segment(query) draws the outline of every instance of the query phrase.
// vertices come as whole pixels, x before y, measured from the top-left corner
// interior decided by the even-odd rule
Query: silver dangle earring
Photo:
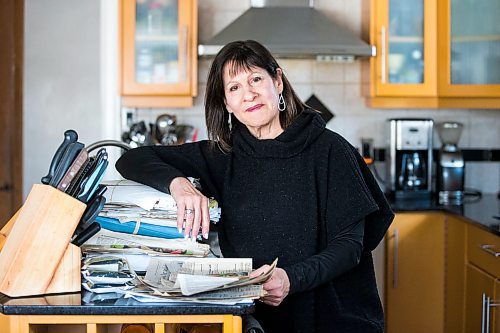
[[[279,94],[279,98],[278,107],[279,111],[284,111],[286,108],[286,104],[284,98],[282,94]]]
[[[228,126],[230,131],[232,130],[232,126],[231,113],[228,113]]]

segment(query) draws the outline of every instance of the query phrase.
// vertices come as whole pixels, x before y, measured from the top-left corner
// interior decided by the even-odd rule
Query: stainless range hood
[[[298,0],[294,3],[289,0],[268,0],[264,1],[251,0],[252,7],[225,28],[206,43],[198,45],[198,55],[203,56],[213,56],[226,44],[232,41],[252,39],[258,41],[267,47],[275,56],[283,58],[292,58],[341,59],[359,57],[369,57],[375,55],[375,48],[365,42],[351,32],[336,23],[314,8],[311,0],[307,5],[301,6],[297,4]],[[304,0],[300,0],[303,4]]]

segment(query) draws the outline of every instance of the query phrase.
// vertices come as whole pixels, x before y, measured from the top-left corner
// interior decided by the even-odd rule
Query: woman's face
[[[277,68],[277,80],[273,79],[266,70],[258,67],[253,67],[248,70],[243,70],[235,74],[231,73],[232,64],[230,63],[225,65],[223,75],[226,109],[236,117],[238,121],[245,125],[254,136],[261,139],[276,138],[283,130],[279,121],[278,96],[283,91],[283,86],[281,76],[281,69]]]

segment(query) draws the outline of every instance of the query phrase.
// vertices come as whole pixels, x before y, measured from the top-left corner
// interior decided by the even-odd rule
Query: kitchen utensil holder
[[[62,192],[48,185],[34,184],[25,202],[21,208],[9,221],[0,232],[0,292],[11,297],[15,297],[81,291],[81,278],[80,274],[81,254],[80,248],[69,242],[86,207],[85,204]]]

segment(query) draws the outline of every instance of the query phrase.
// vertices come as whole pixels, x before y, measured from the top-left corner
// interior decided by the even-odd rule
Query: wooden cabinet
[[[452,214],[423,212],[398,213],[386,236],[386,332],[437,332],[456,333],[465,332],[500,333],[500,237],[476,226]]]
[[[58,333],[62,332],[75,333],[120,332],[121,324],[143,323],[147,323],[154,327],[154,333],[173,333],[178,331],[175,324],[213,324],[220,328],[220,331],[226,333],[242,333],[242,322],[241,317],[228,314],[222,315],[215,314],[207,315],[10,315],[8,316],[0,314],[0,331],[3,333],[16,333],[20,332],[43,333]]]
[[[122,105],[128,107],[191,107],[197,91],[197,0],[121,0],[121,85]]]
[[[497,22],[497,18],[500,14],[500,2],[480,0],[479,4],[469,0],[406,0],[401,1],[387,0],[371,0],[370,35],[371,44],[376,45],[378,55],[370,60],[370,88],[368,104],[374,107],[391,108],[500,108],[500,27]]]
[[[481,332],[500,333],[500,242],[500,237],[494,235],[476,227],[469,225],[467,228],[467,257],[465,309],[466,314],[465,321],[465,332]]]
[[[386,239],[387,270],[386,279],[386,333],[409,332],[443,332],[444,327],[445,277],[445,223],[444,214],[438,213],[401,213],[396,215],[395,219],[388,231]]]
[[[466,223],[458,217],[449,214],[445,214],[445,231],[446,235],[445,252],[445,318],[444,329],[446,333],[463,333],[465,313],[464,302],[465,281],[466,245]]]

